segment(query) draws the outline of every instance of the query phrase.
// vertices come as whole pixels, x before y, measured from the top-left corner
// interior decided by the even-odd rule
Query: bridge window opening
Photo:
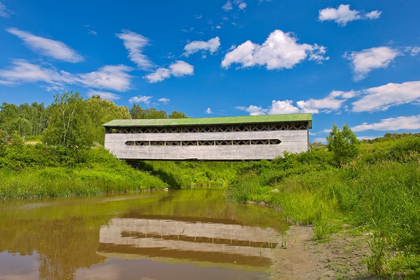
[[[131,146],[244,146],[249,145],[247,146],[258,145],[279,145],[282,141],[278,139],[253,139],[251,140],[224,140],[208,141],[210,140],[202,141],[126,141],[124,145]]]
[[[270,140],[270,145],[276,145],[281,143],[282,142],[278,139],[270,139],[269,142]]]
[[[165,141],[150,141],[150,145],[155,146],[163,146],[165,145]]]

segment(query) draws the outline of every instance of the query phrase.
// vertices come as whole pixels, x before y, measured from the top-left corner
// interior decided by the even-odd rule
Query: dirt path
[[[286,249],[279,247],[275,250],[274,257],[275,261],[271,268],[272,274],[272,279],[291,280],[332,279],[376,279],[368,276],[366,265],[363,261],[368,255],[368,248],[367,241],[370,236],[356,236],[344,231],[332,235],[329,241],[324,243],[320,243],[313,240],[313,227],[305,226],[292,226],[286,235]]]

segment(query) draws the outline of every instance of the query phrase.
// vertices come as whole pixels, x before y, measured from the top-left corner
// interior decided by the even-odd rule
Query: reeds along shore
[[[402,276],[419,280],[420,273],[420,137],[408,137],[401,139],[380,139],[372,143],[361,143],[361,155],[341,167],[335,165],[328,150],[320,149],[297,155],[289,155],[271,162],[262,162],[250,164],[238,171],[237,178],[228,188],[228,194],[231,199],[240,202],[254,201],[258,202],[263,201],[271,205],[281,207],[284,218],[293,223],[315,225],[315,238],[320,239],[328,238],[329,234],[341,230],[343,223],[350,223],[361,232],[374,235],[369,244],[372,254],[367,263],[371,273],[384,276]]]
[[[0,157],[0,199],[55,197],[89,196],[102,194],[135,192],[147,189],[162,189],[169,186],[160,179],[145,172],[134,169],[123,161],[119,161],[102,148],[94,148],[78,153],[55,147],[49,147],[39,144],[35,146],[8,147],[6,154]]]

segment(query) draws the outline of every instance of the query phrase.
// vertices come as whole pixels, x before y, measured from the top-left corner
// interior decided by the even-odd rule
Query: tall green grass
[[[239,163],[231,162],[206,162],[190,161],[192,162],[184,161],[143,161],[139,163],[139,168],[150,172],[151,174],[160,178],[173,188],[188,188],[201,187],[222,188],[226,188],[231,180],[235,179],[236,173],[236,168]]]
[[[409,137],[402,139],[375,142],[371,144],[366,143],[362,145],[362,154],[356,159],[340,168],[335,166],[328,151],[319,149],[298,155],[288,155],[270,162],[249,163],[238,171],[238,176],[228,188],[228,196],[236,202],[263,201],[281,209],[285,218],[292,223],[315,225],[315,238],[321,239],[340,229],[344,220],[366,231],[372,232],[374,237],[370,243],[372,257],[368,260],[369,268],[374,274],[391,275],[398,271],[406,273],[401,275],[414,277],[420,273],[420,138]]]
[[[147,189],[162,189],[169,186],[160,179],[144,171],[136,170],[124,162],[118,160],[102,148],[96,148],[86,151],[81,155],[77,155],[78,159],[66,160],[67,152],[57,151],[42,145],[23,147],[21,151],[13,150],[0,160],[4,167],[0,169],[0,199],[47,197],[87,196],[103,194],[135,192]]]

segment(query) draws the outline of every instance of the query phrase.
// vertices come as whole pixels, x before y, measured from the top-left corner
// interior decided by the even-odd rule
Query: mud
[[[355,234],[349,229],[333,234],[327,241],[318,241],[313,239],[314,232],[314,228],[310,226],[292,226],[287,232],[274,253],[274,262],[271,268],[271,279],[294,280],[327,279],[376,279],[368,273],[365,260],[369,255],[368,241],[370,237],[369,235]]]

